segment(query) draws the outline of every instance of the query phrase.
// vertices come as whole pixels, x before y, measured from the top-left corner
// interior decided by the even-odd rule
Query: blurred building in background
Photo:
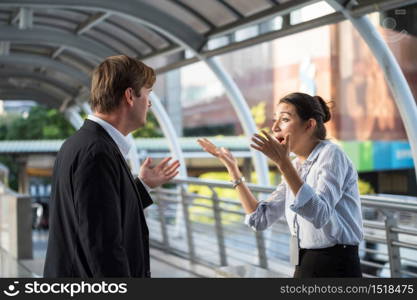
[[[371,183],[377,192],[382,192],[417,195],[411,151],[400,115],[380,67],[367,46],[349,22],[345,21],[340,23],[321,27],[300,33],[284,37],[220,56],[222,63],[237,83],[250,107],[258,128],[270,127],[275,107],[280,98],[295,91],[301,91],[322,96],[326,101],[332,101],[332,120],[326,124],[329,138],[336,140],[349,155],[363,178]],[[243,131],[237,116],[222,86],[208,68],[201,62],[180,69],[179,74],[181,87],[179,91],[182,109],[182,132],[185,136],[208,135],[242,135]],[[413,5],[404,9],[398,9],[384,13],[373,13],[371,19],[383,36],[399,62],[416,99],[417,97],[417,39],[415,25],[411,20],[416,16],[417,6]],[[308,20],[312,16],[328,13],[326,5],[322,3],[318,6],[294,12],[298,14],[291,18],[292,24]],[[244,39],[257,34],[262,28],[258,26],[246,28],[234,34],[234,39]],[[173,93],[164,82],[169,75],[164,74],[158,78],[157,91],[164,98]],[[276,21],[271,21],[270,26],[276,26]]]

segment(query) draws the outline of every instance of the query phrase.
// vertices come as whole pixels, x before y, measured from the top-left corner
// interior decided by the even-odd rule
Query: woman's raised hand
[[[218,158],[228,169],[238,168],[238,163],[234,156],[232,155],[230,151],[222,147],[220,148],[215,145],[207,139],[205,138],[200,138],[202,139],[197,139],[198,144],[207,152]]]
[[[249,145],[253,148],[263,153],[264,154],[280,167],[283,162],[287,162],[289,155],[289,151],[290,135],[285,136],[285,139],[281,142],[275,138],[275,137],[263,130],[262,131],[263,135],[256,134],[252,137],[252,141],[254,144]]]

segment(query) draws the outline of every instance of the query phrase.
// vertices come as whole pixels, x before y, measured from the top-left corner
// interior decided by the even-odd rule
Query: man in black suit
[[[133,177],[125,159],[131,146],[126,136],[146,123],[146,114],[151,105],[149,94],[156,79],[154,70],[137,60],[124,55],[107,57],[94,71],[92,77],[90,104],[95,115],[89,115],[83,126],[63,144],[57,156],[54,167],[50,208],[50,226],[48,247],[45,262],[44,277],[150,277],[149,236],[143,210],[153,202],[147,190],[167,182],[178,174],[179,161],[169,164],[170,157],[165,159],[152,169],[150,158],[146,159],[141,168],[138,179]]]

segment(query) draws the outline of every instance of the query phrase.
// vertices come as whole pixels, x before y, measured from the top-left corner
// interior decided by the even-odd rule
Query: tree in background
[[[55,109],[49,109],[42,106],[34,106],[29,112],[26,118],[25,118],[18,114],[8,114],[0,117],[0,140],[36,140],[59,139],[65,139],[75,132],[75,130],[59,111]],[[9,184],[12,189],[17,190],[18,186],[18,166],[13,156],[9,155],[0,155],[0,162],[7,166],[10,172]]]
[[[156,137],[162,137],[163,135],[160,129],[157,121],[156,118],[152,112],[148,112],[147,117],[147,121],[144,127],[140,128],[133,132],[133,137],[136,138],[145,137],[143,138]]]
[[[5,125],[6,130],[5,134],[0,136],[0,139],[5,140],[35,140],[58,139],[66,139],[75,132],[75,130],[59,111],[55,109],[49,109],[42,106],[34,106],[29,112],[27,118],[23,118],[19,116],[10,116],[9,122],[5,124],[2,121],[2,126]],[[2,129],[2,135],[4,132]]]
[[[263,130],[270,132],[270,127],[266,126],[265,127],[266,117],[266,101],[260,101],[258,104],[251,107],[251,114],[257,127],[258,131]]]

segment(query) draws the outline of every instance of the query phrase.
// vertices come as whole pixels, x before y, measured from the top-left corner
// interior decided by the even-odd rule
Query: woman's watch
[[[233,188],[236,188],[240,183],[241,185],[241,183],[246,181],[244,176],[241,177],[235,180],[231,180],[232,185],[233,183]]]

